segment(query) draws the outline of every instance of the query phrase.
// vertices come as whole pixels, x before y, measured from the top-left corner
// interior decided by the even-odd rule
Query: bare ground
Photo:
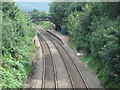
[[[25,83],[24,87],[27,88],[41,88],[42,84],[42,74],[43,64],[42,55],[42,51],[39,41],[37,37],[37,34],[34,38],[35,42],[35,44],[37,47],[36,51],[35,52],[35,57],[33,61],[32,60],[33,68],[33,72],[31,76],[29,76]]]

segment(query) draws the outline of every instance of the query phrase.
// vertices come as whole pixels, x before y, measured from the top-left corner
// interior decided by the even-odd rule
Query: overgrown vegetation
[[[71,39],[70,39],[73,46],[74,46],[79,52],[80,50],[86,52],[86,57],[82,58],[85,59],[87,58],[87,60],[91,66],[97,69],[94,69],[97,73],[102,85],[106,87],[115,88],[120,88],[120,53],[119,55],[120,49],[120,24],[120,2],[116,2],[106,3],[108,2],[100,3],[77,3],[63,3],[53,2],[50,6],[50,14],[53,19],[53,23],[56,24],[60,24],[64,26],[68,32],[69,35]]]
[[[2,12],[0,12],[0,15],[2,15],[2,30],[0,30],[0,34],[2,34],[2,37],[0,38],[2,41],[0,44],[2,44],[1,52],[2,56],[1,58],[0,56],[0,87],[5,88],[18,88],[22,87],[23,84],[25,79],[26,79],[27,75],[31,73],[31,69],[32,69],[30,61],[29,61],[32,56],[33,50],[34,50],[33,39],[35,33],[33,29],[31,28],[31,24],[29,21],[28,16],[25,12],[21,10],[16,6],[14,2],[2,2],[1,4],[2,8]]]
[[[32,10],[34,11],[29,12],[29,14],[31,18],[35,18],[40,17],[44,19],[45,17],[49,17],[49,13],[48,15],[45,11],[40,11],[36,9]],[[46,30],[50,29],[51,27],[52,26],[50,21],[42,21],[32,20],[32,22],[38,25],[39,25]]]
[[[41,21],[43,22],[39,22],[41,23],[39,24],[42,28],[46,30],[51,29],[52,26],[50,21]]]

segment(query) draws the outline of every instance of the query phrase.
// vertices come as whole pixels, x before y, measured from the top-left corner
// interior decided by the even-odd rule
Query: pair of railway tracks
[[[38,35],[37,35],[39,39],[41,47],[42,47],[43,59],[43,64],[42,81],[42,86],[40,87],[45,88],[74,88],[72,89],[79,88],[84,88],[89,89],[89,87],[84,78],[82,74],[74,62],[74,61],[69,54],[66,49],[62,42],[58,39],[53,36],[47,32],[36,26],[34,27],[37,27],[38,33]],[[55,51],[50,48],[56,48],[56,52],[58,52],[55,54],[59,54],[57,58],[57,55],[53,55]]]

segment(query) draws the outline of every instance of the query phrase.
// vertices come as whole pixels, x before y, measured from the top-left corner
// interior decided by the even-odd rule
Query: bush
[[[95,61],[98,63],[101,62],[101,64],[98,70],[98,75],[103,85],[107,86],[108,87],[118,88],[120,83],[120,79],[118,78],[120,78],[119,73],[120,67],[117,65],[120,65],[120,63],[118,59],[120,56],[118,53],[119,46],[118,43],[118,31],[119,33],[118,28],[119,28],[118,26],[119,24],[117,20],[108,20],[110,19],[103,17],[105,18],[100,18],[98,21],[98,19],[94,21],[94,19],[91,25],[91,28],[94,28],[96,25],[96,30],[94,29],[95,31],[91,33],[90,37],[91,53],[93,56],[94,54],[94,58],[99,59]],[[114,84],[112,83],[118,83],[116,84],[112,85]]]
[[[89,32],[90,31],[89,28],[90,21],[89,16],[90,11],[86,12],[74,12],[69,15],[68,20],[68,28],[67,26],[69,34],[71,37],[71,39],[76,49],[77,47],[77,50],[83,50],[89,52],[90,51],[89,48],[90,48],[88,44],[89,44],[88,38],[87,35]]]
[[[66,28],[73,46],[75,48],[79,51],[80,50],[87,52],[87,56],[91,57],[93,59],[88,62],[90,63],[96,67],[97,67],[96,71],[98,76],[99,77],[102,84],[103,85],[110,88],[120,88],[120,74],[119,76],[120,70],[120,59],[119,61],[120,56],[119,52],[120,52],[120,27],[120,2],[113,2],[107,3],[109,2],[89,3],[80,3],[70,2],[69,4],[63,3],[53,2],[50,6],[50,14],[52,17],[52,22],[56,24],[61,24]]]
[[[44,22],[40,22],[40,24],[39,24],[43,29],[47,30],[51,28],[52,26],[50,21],[46,21]]]
[[[3,2],[2,5],[2,16],[3,14],[2,23],[2,31],[0,31],[1,35],[2,33],[2,39],[1,37],[2,43],[2,50],[1,48],[2,57],[0,60],[0,77],[1,81],[0,83],[0,87],[5,88],[18,88],[22,87],[23,83],[26,78],[27,75],[31,73],[31,64],[29,60],[31,58],[34,48],[34,46],[32,40],[35,34],[35,32],[32,28],[31,26],[31,22],[29,22],[27,14],[23,11],[18,8],[15,4],[14,2]]]
[[[118,9],[118,3],[94,3],[96,4],[92,4],[93,5],[92,8],[89,9],[85,11],[80,12],[76,11],[72,13],[68,16],[68,22],[67,26],[69,35],[70,35],[73,46],[78,50],[86,51],[88,56],[92,57],[93,60],[91,60],[90,59],[89,64],[91,63],[96,67],[95,71],[96,70],[98,77],[99,77],[102,84],[104,86],[112,88],[119,88],[120,86],[120,77],[119,73],[120,69],[119,65],[120,65],[119,59],[120,57],[119,53],[120,51],[120,43],[119,45],[120,39],[120,29],[119,31],[120,25],[120,20],[119,13],[117,12],[112,14],[113,11],[108,10],[108,5],[110,9],[112,6],[112,10],[116,9],[117,11]],[[114,8],[113,5],[116,5]],[[91,6],[91,4],[89,5]],[[116,16],[118,17],[115,17]]]

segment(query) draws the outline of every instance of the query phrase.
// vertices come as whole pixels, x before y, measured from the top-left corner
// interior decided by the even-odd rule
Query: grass
[[[96,61],[94,59],[91,55],[82,55],[84,56],[80,57],[80,60],[86,63],[89,68],[95,72],[97,72],[98,66],[99,68],[99,63],[96,63]],[[72,43],[70,43],[69,46],[72,50],[73,49],[75,48],[75,45]]]
[[[85,62],[83,63],[87,63],[86,64],[89,68],[95,72],[97,72],[98,68],[99,66],[100,68],[100,64],[97,62],[98,61],[94,59],[92,55],[82,55],[84,56],[80,57],[80,61]],[[73,44],[72,41],[69,45],[69,46],[71,49],[75,49],[75,44]]]
[[[90,55],[84,55],[81,57],[80,58],[81,61],[86,63],[89,68],[95,72],[97,72],[97,70],[99,66],[99,64],[95,62],[94,58]],[[72,50],[73,49],[75,48],[75,45],[72,43],[70,43],[69,46]]]
[[[40,25],[43,29],[47,30],[51,28],[52,26],[51,22],[49,21],[36,21],[33,23],[37,23],[35,24]]]
[[[70,42],[69,46],[72,50],[73,49],[76,47],[71,43]]]
[[[95,72],[96,72],[99,66],[99,64],[98,63],[94,63],[96,62],[94,61],[92,56],[90,55],[86,56],[84,56],[80,58],[81,61],[86,62],[87,66]]]
[[[41,27],[42,27],[46,30],[50,29],[51,27],[52,26],[50,21],[44,21],[46,22],[42,22],[40,23]]]

